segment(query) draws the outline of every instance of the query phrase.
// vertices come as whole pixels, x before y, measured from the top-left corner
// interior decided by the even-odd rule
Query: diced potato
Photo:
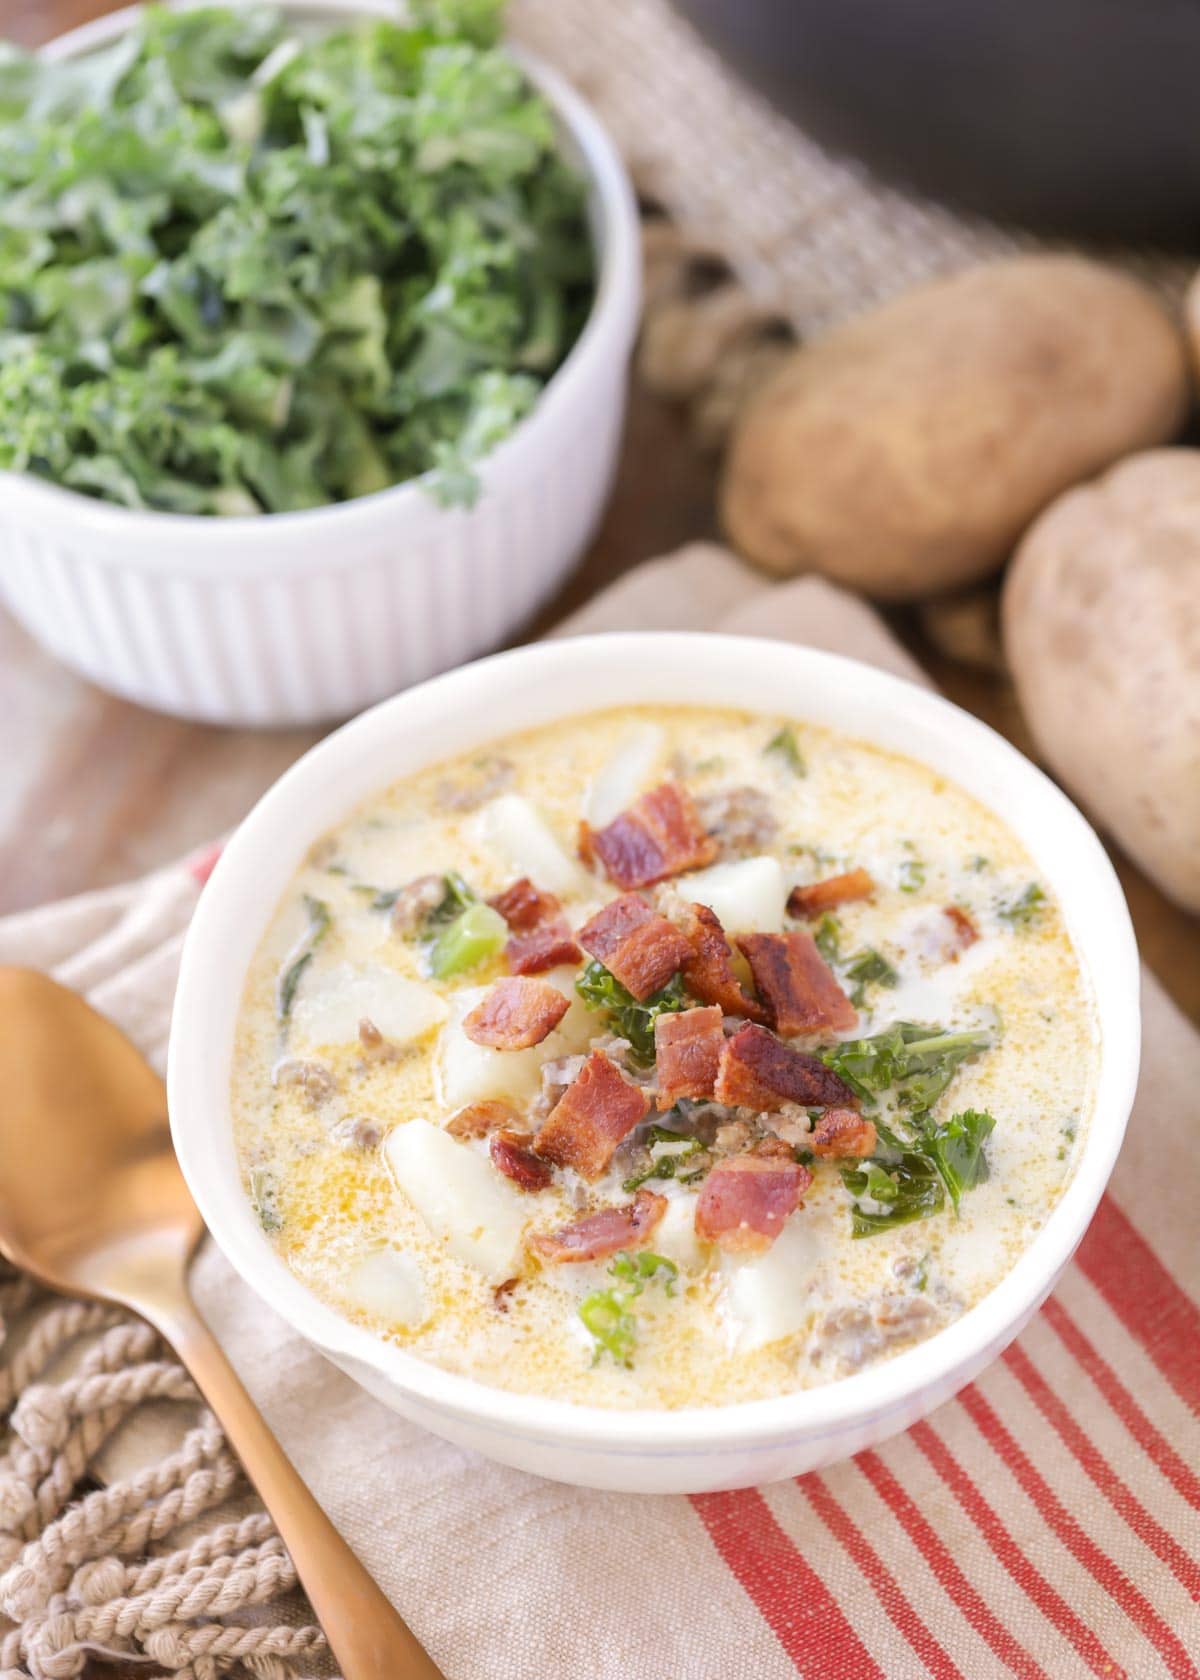
[[[486,1157],[450,1137],[444,1130],[424,1119],[414,1119],[393,1129],[385,1145],[385,1154],[400,1190],[412,1202],[434,1236],[440,1239],[458,1259],[479,1269],[491,1281],[499,1283],[519,1272],[526,1213],[520,1193],[494,1169]]]
[[[479,813],[477,821],[481,843],[504,860],[515,876],[526,876],[544,890],[563,895],[585,892],[592,883],[577,861],[567,852],[543,815],[528,799],[516,794],[507,794],[492,800]]]
[[[572,1000],[570,1007],[555,1031],[538,1045],[524,1050],[503,1050],[481,1045],[468,1038],[461,1025],[466,1016],[487,994],[489,987],[468,988],[454,994],[449,1018],[440,1036],[436,1069],[439,1100],[448,1111],[489,1099],[507,1099],[521,1106],[540,1090],[542,1062],[581,1052],[600,1029],[597,1017],[574,992],[577,970],[566,965],[540,976]]]
[[[594,1011],[585,1004],[576,991],[576,980],[582,968],[563,965],[538,977],[553,985],[570,1000],[570,1007],[554,1031],[539,1048],[543,1060],[583,1051],[601,1029],[602,1024]]]
[[[615,753],[601,768],[588,789],[583,806],[584,819],[593,827],[598,828],[608,825],[641,794],[662,756],[666,739],[664,730],[658,725],[642,722],[625,736]]]
[[[812,1310],[811,1280],[822,1253],[811,1216],[800,1210],[792,1214],[772,1246],[762,1255],[740,1261],[727,1256],[721,1261],[724,1280],[723,1301],[738,1351],[751,1352],[801,1329]]]
[[[462,1023],[466,1016],[488,994],[486,986],[462,989],[453,996],[450,1016],[440,1036],[436,1070],[439,1099],[444,1107],[453,1111],[474,1102],[495,1099],[507,1099],[519,1104],[530,1100],[540,1088],[540,1067],[548,1052],[544,1044],[523,1050],[499,1050],[475,1043],[463,1032]]]
[[[366,1312],[390,1325],[416,1329],[428,1316],[423,1274],[417,1259],[409,1253],[383,1248],[368,1254],[343,1278],[340,1297],[348,1307]]]
[[[787,893],[782,867],[775,857],[761,856],[716,865],[681,877],[676,884],[680,893],[691,901],[703,904],[713,911],[729,932],[778,932],[782,930]]]
[[[694,1228],[696,1198],[693,1194],[669,1196],[667,1210],[650,1240],[653,1251],[673,1261],[683,1271],[699,1271],[704,1267],[705,1255]]]
[[[369,1018],[386,1039],[396,1044],[414,1043],[446,1019],[447,1005],[432,988],[376,963],[359,968],[346,964],[307,976],[292,1013],[293,1034],[314,1046],[350,1042],[357,1038],[360,1020]]]

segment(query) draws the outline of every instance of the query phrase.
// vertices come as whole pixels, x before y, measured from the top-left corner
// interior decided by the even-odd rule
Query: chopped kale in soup
[[[247,1193],[269,1239],[296,1274],[335,1309],[423,1358],[498,1386],[609,1406],[721,1405],[825,1383],[892,1355],[955,1321],[1004,1276],[1059,1198],[1085,1134],[1099,1052],[1091,998],[1056,902],[1016,839],[993,813],[923,766],[830,731],[775,717],[685,708],[631,708],[567,720],[421,772],[379,793],[315,846],[276,911],[251,968],[240,1017],[233,1087],[236,1137]]]

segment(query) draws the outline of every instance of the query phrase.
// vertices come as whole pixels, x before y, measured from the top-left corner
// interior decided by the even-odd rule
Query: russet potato
[[[1003,604],[1005,647],[1024,713],[1039,748],[1060,778],[1168,894],[1193,911],[1200,911],[1200,450],[1173,449],[1148,452],[1124,461],[1097,482],[1065,494],[1032,526],[1007,575]]]
[[[1030,521],[1060,493],[1133,451],[1169,441],[1180,428],[1188,407],[1187,355],[1182,335],[1147,289],[1119,272],[1076,257],[1038,255],[995,261],[922,287],[791,354],[744,410],[733,437],[722,489],[723,519],[736,546],[755,563],[782,574],[816,571],[882,599],[915,599],[971,584],[1003,564]]]

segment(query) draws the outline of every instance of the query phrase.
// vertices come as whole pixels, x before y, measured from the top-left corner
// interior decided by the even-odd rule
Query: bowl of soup
[[[831,1463],[912,1424],[968,1382],[1021,1330],[1071,1257],[1111,1173],[1134,1094],[1139,1044],[1137,956],[1126,906],[1102,845],[1066,797],[1001,737],[937,696],[855,661],[767,640],[654,632],[556,641],[483,660],[385,702],[315,747],[265,796],[230,842],[201,899],[185,945],[169,1058],[171,1120],[182,1167],[214,1238],[262,1299],[385,1404],[450,1439],[518,1467],[581,1485],[661,1493],[754,1485]]]

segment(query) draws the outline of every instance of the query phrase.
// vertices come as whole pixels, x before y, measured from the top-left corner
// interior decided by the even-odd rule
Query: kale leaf
[[[422,474],[435,497],[460,503],[476,493],[476,464],[525,416],[577,337],[591,302],[595,268],[581,179],[561,154],[551,109],[498,40],[499,0],[422,0],[408,23],[366,18],[307,40],[268,7],[204,6],[187,12],[151,6],[115,45],[79,60],[49,61],[0,44],[0,470],[24,471],[125,506],[213,516],[293,511],[359,496]]]
[[[685,993],[681,977],[677,975],[663,988],[641,1003],[598,961],[591,961],[576,981],[576,990],[588,1007],[607,1014],[611,1029],[630,1042],[633,1058],[645,1067],[654,1062],[654,1024],[661,1014],[685,1010],[692,1005]]]
[[[303,900],[308,919],[305,931],[286,959],[278,980],[276,1000],[278,1018],[285,1023],[289,1019],[300,982],[318,947],[326,936],[332,924],[332,918],[328,906],[320,900],[306,894]]]

